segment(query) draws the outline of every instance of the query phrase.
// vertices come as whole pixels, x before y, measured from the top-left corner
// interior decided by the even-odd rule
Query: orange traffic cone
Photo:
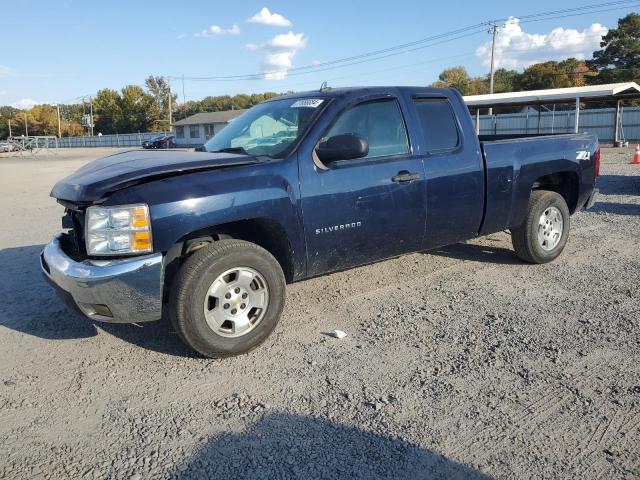
[[[636,148],[634,156],[630,164],[640,164],[640,144],[638,144]]]

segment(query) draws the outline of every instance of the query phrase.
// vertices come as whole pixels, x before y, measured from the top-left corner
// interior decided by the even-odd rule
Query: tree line
[[[124,87],[119,91],[111,89],[100,89],[92,99],[86,99],[82,103],[53,105],[45,104],[35,106],[27,110],[20,110],[10,106],[0,106],[0,139],[9,136],[10,131],[15,136],[26,135],[58,135],[58,107],[60,111],[60,135],[65,136],[76,136],[90,133],[90,128],[84,120],[88,115],[93,114],[93,132],[104,134],[143,132],[159,132],[169,130],[169,101],[170,89],[165,77],[149,76],[145,81],[145,86],[129,85]],[[227,96],[208,96],[201,100],[177,104],[177,95],[171,94],[173,122],[196,113],[235,109],[245,109],[280,94],[273,92],[259,94]]]
[[[572,58],[558,62],[550,61],[534,64],[519,72],[515,70],[497,69],[494,75],[494,93],[594,85],[630,81],[640,82],[640,14],[632,13],[618,21],[617,28],[611,30],[601,39],[601,49],[593,53],[592,59],[586,61]],[[129,84],[118,91],[111,89],[101,89],[90,102],[59,105],[61,136],[81,135],[89,131],[89,127],[83,124],[83,118],[93,109],[94,133],[110,134],[169,130],[169,115],[170,87],[164,77],[150,76],[145,80],[144,87]],[[8,106],[0,106],[0,139],[9,136],[9,122],[13,135],[58,135],[57,107],[45,103],[24,111]],[[241,94],[233,96],[210,96],[198,101],[188,101],[178,105],[177,95],[171,93],[172,115],[174,121],[196,113],[249,108],[279,94],[274,91],[258,94]],[[444,70],[432,85],[438,87],[454,87],[464,95],[484,94],[489,92],[489,76],[471,77],[463,65]]]

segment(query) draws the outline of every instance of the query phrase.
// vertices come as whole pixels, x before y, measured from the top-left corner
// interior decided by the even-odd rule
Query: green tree
[[[489,93],[489,83],[488,78],[477,77],[470,78],[467,95],[478,95],[485,94]]]
[[[57,117],[57,113],[56,108],[50,105],[44,104],[42,105],[37,105],[33,107],[28,111],[29,131],[29,135],[53,135],[57,136],[58,132]]]
[[[169,96],[171,95],[171,108],[173,114],[177,100],[177,95],[171,93],[170,86],[165,77],[150,75],[145,81],[145,85],[149,93],[153,99],[152,108],[149,113],[150,131],[160,131],[169,129],[168,121],[169,119]]]
[[[143,90],[144,89],[136,85],[130,85],[122,88],[121,93],[122,103],[122,131],[131,133],[136,132],[145,132],[150,130],[154,103],[154,98]]]
[[[246,109],[271,98],[278,96],[280,94],[273,92],[267,92],[259,94],[239,94],[232,97],[227,95],[223,96],[210,96],[206,97],[200,101],[189,101],[177,106],[175,110],[175,119],[181,119],[196,113],[205,112],[210,112],[235,109]]]
[[[598,76],[591,83],[604,83],[640,80],[640,15],[636,13],[631,13],[623,18],[619,19],[617,28],[609,30],[607,34],[603,36],[600,46],[604,49],[593,52],[593,59],[587,62],[588,66],[598,72]]]
[[[471,80],[465,67],[460,66],[445,69],[439,76],[439,80],[433,83],[432,86],[442,88],[454,88],[464,95],[470,94],[470,84]]]
[[[518,79],[517,86],[519,91],[530,90],[562,88],[581,86],[585,84],[585,76],[588,72],[588,68],[583,61],[572,58],[560,62],[554,61],[549,61],[532,65],[525,69]]]
[[[84,127],[81,124],[81,120],[85,110],[85,106],[82,104],[62,104],[60,107],[61,124],[62,136],[82,136],[85,131]]]
[[[103,89],[98,92],[93,100],[94,120],[94,132],[103,134],[126,133],[123,129],[125,122],[122,109],[122,99],[120,95],[117,91],[109,89]]]
[[[517,71],[513,70],[508,70],[503,68],[495,69],[494,76],[494,93],[512,92],[516,91],[519,81],[520,75]]]
[[[0,138],[5,138],[9,136],[9,123],[19,110],[13,107],[9,106],[2,106],[0,109]],[[12,133],[13,133],[15,126],[12,122]]]

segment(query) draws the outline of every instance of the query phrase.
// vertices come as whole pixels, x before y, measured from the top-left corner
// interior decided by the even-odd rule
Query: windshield
[[[321,99],[285,99],[266,102],[255,106],[229,123],[225,128],[209,140],[205,145],[205,150],[209,152],[216,152],[227,151],[259,156],[282,157],[290,147],[294,145],[303,134],[325,101]]]

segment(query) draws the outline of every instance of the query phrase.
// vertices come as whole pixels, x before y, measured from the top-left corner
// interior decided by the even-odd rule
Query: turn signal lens
[[[134,209],[132,223],[135,228],[148,228],[149,226],[148,209],[145,207],[138,207]]]
[[[150,217],[148,206],[144,204],[110,207],[91,207],[87,208],[85,235],[86,247],[89,255],[120,255],[148,253],[153,251]]]
[[[133,250],[137,252],[142,252],[150,251],[152,247],[151,242],[151,236],[149,232],[136,232],[134,235],[134,239]]]

